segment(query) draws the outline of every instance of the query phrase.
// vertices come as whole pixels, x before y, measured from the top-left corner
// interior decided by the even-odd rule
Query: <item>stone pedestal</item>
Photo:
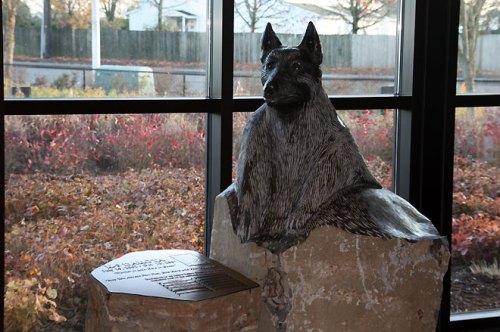
[[[260,288],[253,282],[229,269],[194,252],[175,250],[149,251],[129,254],[132,258],[124,256],[94,270],[89,283],[89,300],[84,330],[90,332],[101,331],[230,331],[257,331],[260,310]]]
[[[262,303],[259,325],[260,331],[434,331],[437,323],[442,291],[442,280],[447,268],[449,256],[445,238],[412,242],[401,239],[384,240],[379,238],[352,234],[331,226],[314,229],[305,241],[277,255],[253,243],[241,244],[232,229],[227,201],[222,195],[216,199],[210,257],[258,282],[262,288]]]

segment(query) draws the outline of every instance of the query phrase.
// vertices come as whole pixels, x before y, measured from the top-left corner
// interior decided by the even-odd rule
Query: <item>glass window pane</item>
[[[50,6],[44,7],[45,0],[7,0],[2,2],[5,54],[4,61],[6,90],[4,95],[11,97],[103,98],[108,97],[203,97],[207,96],[206,73],[208,37],[207,30],[207,0],[152,0],[142,1],[126,0],[122,1],[52,0]],[[98,4],[99,25],[92,25],[92,3]]]
[[[460,11],[458,66],[457,89],[457,93],[500,93],[500,63],[497,58],[500,53],[500,1],[496,0],[476,1],[478,0],[460,0]]]
[[[261,46],[260,39],[267,22],[271,23],[283,45],[294,47],[300,43],[309,21],[314,23],[321,40],[323,52],[323,84],[328,94],[358,95],[363,94],[393,94],[396,70],[398,9],[399,1],[395,0],[351,1],[337,0],[270,0],[256,1],[244,0],[235,2],[234,43],[234,95],[239,96],[261,96],[260,69]]]
[[[393,149],[394,143],[393,133],[394,133],[394,110],[360,110],[350,111],[337,111],[342,120],[350,130],[371,172],[384,188],[392,190]],[[245,125],[252,113],[242,112],[233,113],[233,180],[235,176],[237,160],[241,143],[241,136]]]
[[[5,293],[5,326],[18,327],[28,324],[27,330],[37,330],[34,324],[47,324],[47,312],[37,311],[35,318],[37,322],[23,321],[19,311],[35,309],[34,295],[45,296],[37,286],[56,289],[57,313],[67,318],[67,322],[51,325],[50,330],[83,330],[87,298],[86,279],[92,269],[127,252],[140,250],[182,248],[203,252],[204,232],[204,202],[205,114],[146,114],[138,115],[11,116],[5,116]]]
[[[498,182],[500,161],[499,157],[500,137],[500,107],[456,108],[454,181],[453,204],[452,253],[451,270],[451,313],[480,311],[500,308],[500,270],[499,266],[500,258],[500,203]]]

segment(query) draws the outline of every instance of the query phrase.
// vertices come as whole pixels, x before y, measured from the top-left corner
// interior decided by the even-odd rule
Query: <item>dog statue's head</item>
[[[261,80],[263,85],[263,93],[265,101],[268,105],[278,109],[295,109],[310,100],[312,89],[321,84],[321,74],[320,65],[322,61],[322,52],[319,37],[313,23],[309,22],[308,26],[302,41],[297,47],[287,47],[283,46],[273,30],[271,24],[268,23],[262,37],[261,44],[262,54],[261,58],[262,66]]]

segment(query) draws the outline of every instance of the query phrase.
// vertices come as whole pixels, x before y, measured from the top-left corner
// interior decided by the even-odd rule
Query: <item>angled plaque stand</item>
[[[201,331],[207,328],[211,330],[230,330],[235,327],[251,329],[257,326],[258,298],[258,284],[238,273],[194,251],[182,250],[154,250],[129,253],[105,264],[92,271],[90,281],[90,297],[85,327],[86,331],[117,330],[151,330],[155,329]]]

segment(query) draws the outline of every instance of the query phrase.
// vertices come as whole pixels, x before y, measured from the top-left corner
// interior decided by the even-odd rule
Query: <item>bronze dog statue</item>
[[[268,23],[262,38],[262,80],[265,104],[254,112],[244,129],[237,169],[237,180],[223,192],[229,202],[233,228],[242,242],[253,241],[277,254],[307,238],[311,230],[321,225],[332,225],[353,233],[386,238],[398,237],[410,240],[440,237],[430,221],[405,200],[383,188],[370,173],[349,130],[338,116],[322,86],[320,65],[323,57],[319,37],[313,24],[309,23],[302,41],[297,47],[284,47]]]

